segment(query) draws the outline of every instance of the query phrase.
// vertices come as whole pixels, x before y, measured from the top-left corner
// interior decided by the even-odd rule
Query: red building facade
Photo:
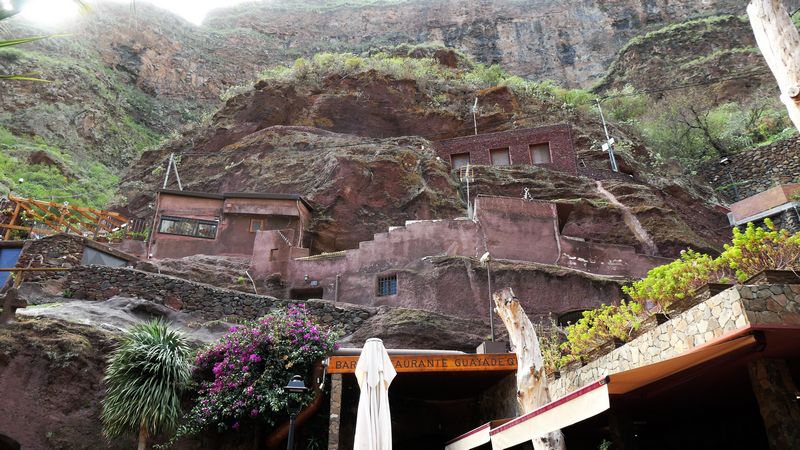
[[[531,129],[522,129],[468,136],[437,142],[435,148],[438,156],[456,168],[466,165],[492,165],[496,166],[517,165],[533,165],[577,175],[577,161],[573,143],[571,127],[568,123]]]

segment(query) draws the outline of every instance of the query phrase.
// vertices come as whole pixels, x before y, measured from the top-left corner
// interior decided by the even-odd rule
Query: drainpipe
[[[342,274],[337,274],[335,279],[334,294],[334,303],[338,303],[339,286],[341,275]]]
[[[325,397],[323,389],[324,388],[325,368],[322,364],[316,364],[313,369],[312,376],[313,383],[311,389],[315,396],[311,403],[296,416],[295,423],[297,429],[310,419],[311,419],[323,403]],[[279,450],[283,442],[287,439],[289,431],[289,421],[287,420],[276,428],[265,440],[267,450]]]

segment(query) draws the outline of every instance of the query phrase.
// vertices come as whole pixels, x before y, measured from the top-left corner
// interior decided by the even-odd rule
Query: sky
[[[29,0],[20,15],[29,20],[43,24],[58,24],[77,17],[80,12],[79,6],[72,0]],[[200,24],[208,12],[215,8],[230,6],[247,1],[245,0],[136,0],[137,3],[150,3],[162,8],[173,12],[194,24]],[[110,1],[130,3],[130,0],[110,0]],[[0,0],[0,7],[2,7],[4,0]],[[96,3],[96,0],[87,3]]]

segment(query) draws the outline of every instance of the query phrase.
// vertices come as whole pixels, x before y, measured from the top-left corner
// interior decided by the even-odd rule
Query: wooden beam
[[[27,226],[9,225],[0,224],[0,228],[4,229],[17,230],[25,230],[31,232],[46,234],[53,234],[53,229],[47,229],[35,228]]]
[[[14,226],[17,220],[21,207],[19,203],[15,203],[15,208],[8,225]],[[9,228],[8,228],[5,233],[3,240],[9,240],[11,234],[13,230]]]
[[[46,235],[55,232],[70,232],[80,235],[87,233],[95,233],[98,228],[110,232],[129,222],[127,218],[115,212],[81,207],[76,207],[55,202],[36,200],[29,198],[24,198],[8,195],[8,199],[27,212],[35,219],[40,221],[52,229],[52,231],[45,231]],[[22,227],[21,229],[32,229],[28,227]],[[10,235],[10,231],[6,231],[6,235]],[[57,213],[50,210],[56,209]],[[82,221],[81,217],[87,219]]]
[[[517,400],[522,414],[530,413],[551,401],[548,389],[548,382],[544,367],[544,362],[539,341],[534,327],[513,292],[512,288],[506,288],[493,294],[495,310],[507,329],[512,349],[516,354],[518,362],[517,373]],[[565,440],[562,432],[558,430],[532,439],[534,450],[566,450]]]
[[[747,7],[747,11],[757,44],[770,69],[777,81],[781,91],[781,100],[786,106],[790,117],[796,128],[800,129],[800,33],[780,0],[752,0]]]

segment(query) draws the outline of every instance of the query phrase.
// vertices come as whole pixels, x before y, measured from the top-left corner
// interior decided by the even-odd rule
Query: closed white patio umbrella
[[[388,392],[389,387],[396,373],[391,361],[380,339],[372,338],[366,341],[358,360],[355,371],[360,390],[354,446],[354,450],[392,450],[392,436]]]

